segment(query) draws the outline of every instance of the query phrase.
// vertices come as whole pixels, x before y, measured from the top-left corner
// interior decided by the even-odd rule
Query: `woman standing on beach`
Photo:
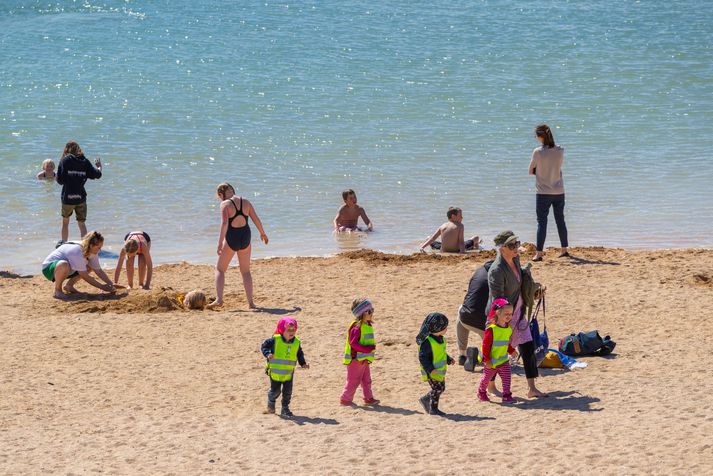
[[[217,249],[218,259],[215,276],[217,297],[215,301],[207,307],[212,308],[222,307],[225,282],[225,273],[233,257],[236,253],[249,308],[256,308],[253,299],[253,285],[250,271],[251,249],[251,232],[248,222],[248,217],[252,219],[259,231],[261,240],[268,245],[268,238],[264,231],[262,224],[251,203],[242,197],[236,196],[234,188],[229,183],[223,183],[217,186],[217,195],[221,202],[220,208],[221,212],[221,225]]]
[[[75,243],[64,244],[55,249],[42,263],[42,274],[49,280],[55,283],[54,297],[58,299],[65,299],[67,295],[78,292],[73,285],[81,278],[93,286],[107,292],[114,292],[115,288],[113,283],[102,269],[98,257],[99,252],[103,246],[104,238],[98,231],[92,231],[85,236],[81,244]],[[105,284],[100,283],[89,274],[92,269]],[[67,280],[66,285],[62,287],[65,280]]]
[[[535,354],[535,348],[530,331],[528,320],[525,316],[525,308],[521,291],[522,281],[522,270],[520,266],[519,255],[520,242],[512,231],[503,231],[493,239],[498,253],[488,272],[488,281],[490,294],[486,309],[491,309],[494,299],[503,298],[514,305],[514,310],[510,325],[513,331],[510,343],[513,347],[517,347],[519,353],[523,360],[523,365],[528,385],[527,397],[532,398],[549,396],[536,388],[535,379],[539,376]]]
[[[564,149],[560,146],[555,144],[551,130],[546,124],[540,124],[535,129],[535,136],[542,145],[533,150],[532,157],[529,167],[529,174],[536,176],[536,207],[537,221],[536,254],[532,261],[542,261],[548,221],[549,208],[552,206],[562,249],[559,257],[569,256],[567,230],[564,217],[565,195],[561,168],[564,160]]]

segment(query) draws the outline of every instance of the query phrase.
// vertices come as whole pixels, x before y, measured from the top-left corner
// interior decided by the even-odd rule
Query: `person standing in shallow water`
[[[562,173],[562,167],[564,159],[564,149],[560,146],[555,144],[551,130],[546,124],[540,124],[535,129],[535,136],[542,145],[533,150],[532,157],[529,167],[529,174],[536,176],[536,205],[537,223],[536,254],[532,261],[542,261],[544,246],[547,231],[548,217],[550,206],[553,210],[562,249],[559,257],[568,257],[568,236],[564,217],[565,197],[564,185]]]
[[[225,274],[232,258],[236,254],[245,289],[248,307],[252,309],[256,307],[253,300],[253,285],[250,271],[251,249],[251,231],[248,222],[248,217],[252,219],[259,231],[261,240],[268,245],[268,239],[261,222],[251,203],[246,199],[236,196],[234,188],[229,183],[222,183],[217,188],[217,195],[221,202],[220,208],[221,212],[221,225],[217,248],[218,259],[215,275],[217,298],[207,307],[212,308],[222,307],[225,282]]]

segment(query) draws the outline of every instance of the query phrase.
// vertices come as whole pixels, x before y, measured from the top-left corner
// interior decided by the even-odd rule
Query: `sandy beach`
[[[456,357],[455,317],[473,270],[493,255],[491,251],[463,256],[388,255],[363,250],[329,258],[280,258],[255,261],[252,266],[259,312],[247,312],[239,271],[234,267],[228,272],[225,309],[218,311],[186,311],[176,306],[176,294],[200,287],[213,294],[213,267],[178,264],[156,267],[152,291],[132,291],[65,302],[52,299],[52,285],[40,275],[25,278],[5,271],[1,274],[0,363],[0,474],[136,474],[271,473],[279,469],[297,474],[454,474],[495,472],[513,474],[709,474],[713,469],[713,399],[711,382],[713,325],[713,250],[633,251],[598,248],[572,248],[573,260],[549,258],[533,265],[534,278],[548,287],[547,325],[552,345],[569,333],[596,329],[618,342],[613,356],[581,358],[590,366],[573,371],[545,370],[537,385],[552,397],[538,400],[522,399],[527,385],[521,368],[516,368],[512,384],[516,405],[478,402],[475,393],[480,374],[467,373],[457,365],[450,367],[440,405],[448,417],[425,416],[417,400],[428,387],[420,380],[415,335],[427,312],[443,311],[452,321],[447,334],[449,353]],[[377,356],[371,371],[380,407],[341,407],[338,400],[346,373],[341,361],[351,300],[363,294],[374,301]],[[262,413],[268,385],[259,348],[283,315],[295,315],[309,368],[296,370],[292,409],[297,417],[292,422]],[[78,289],[91,291],[82,281]]]

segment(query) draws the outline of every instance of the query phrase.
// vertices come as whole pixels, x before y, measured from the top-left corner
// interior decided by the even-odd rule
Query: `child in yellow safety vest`
[[[503,392],[502,399],[503,403],[510,403],[514,402],[511,392],[511,370],[509,358],[515,351],[511,345],[512,329],[509,324],[513,314],[513,307],[505,298],[494,299],[488,318],[488,325],[484,333],[481,352],[484,368],[478,391],[478,398],[482,401],[490,401],[487,392],[488,383],[494,378],[496,374],[500,376],[503,386]]]
[[[281,416],[287,418],[294,416],[289,408],[292,394],[293,380],[293,375],[297,362],[303,368],[310,368],[306,362],[299,338],[296,337],[297,323],[294,318],[286,317],[279,321],[272,337],[264,341],[261,347],[261,351],[266,358],[266,373],[270,379],[270,389],[268,393],[267,408],[264,413],[275,414],[276,399],[282,394],[282,405]]]
[[[350,324],[347,331],[343,362],[347,367],[347,379],[339,401],[343,405],[353,405],[352,400],[357,389],[361,384],[363,395],[363,400],[366,405],[379,405],[379,400],[374,397],[372,391],[372,383],[370,371],[370,365],[374,361],[375,341],[373,325],[374,306],[367,298],[358,298],[353,301],[351,308],[354,319]]]
[[[426,317],[416,338],[416,342],[419,346],[419,357],[422,379],[428,382],[431,388],[430,392],[418,399],[427,414],[436,415],[446,415],[439,408],[439,399],[445,388],[445,380],[447,365],[452,365],[455,361],[446,352],[446,340],[444,336],[448,326],[448,318],[440,313],[430,313]]]

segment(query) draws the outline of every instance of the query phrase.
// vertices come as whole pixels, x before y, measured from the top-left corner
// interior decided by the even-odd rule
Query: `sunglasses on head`
[[[506,245],[509,249],[513,250],[517,249],[521,246],[521,242],[520,241],[516,241]]]

